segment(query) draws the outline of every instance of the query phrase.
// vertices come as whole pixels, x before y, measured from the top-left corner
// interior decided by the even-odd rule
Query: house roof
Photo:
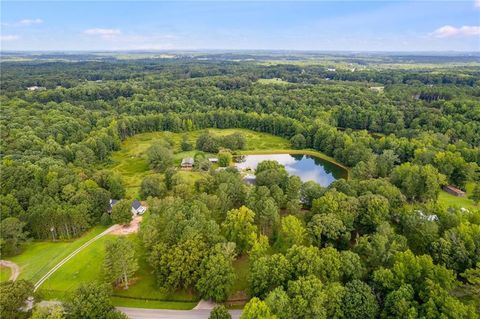
[[[112,199],[110,199],[109,204],[108,212],[110,212],[115,204],[120,200]]]
[[[254,184],[256,181],[256,176],[254,175],[246,175],[243,179],[244,182],[250,184]]]
[[[460,189],[457,188],[452,185],[447,185],[443,187],[445,190],[449,190],[456,193],[460,194],[464,194],[465,192]]]
[[[139,209],[142,205],[141,204],[138,200],[134,200],[132,203],[132,208],[136,209],[135,210]]]
[[[193,165],[194,163],[194,159],[191,157],[186,157],[188,158],[183,158],[181,164],[182,165]]]

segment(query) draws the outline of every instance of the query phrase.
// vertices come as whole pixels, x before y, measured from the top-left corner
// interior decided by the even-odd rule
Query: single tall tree
[[[131,204],[129,201],[125,200],[121,200],[115,204],[112,209],[111,215],[111,219],[114,224],[122,224],[124,225],[129,223],[132,219]]]

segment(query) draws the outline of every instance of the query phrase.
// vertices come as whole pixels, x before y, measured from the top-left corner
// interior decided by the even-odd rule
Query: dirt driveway
[[[17,264],[10,261],[4,260],[0,260],[0,266],[3,267],[7,267],[11,269],[11,274],[9,280],[14,281],[16,280],[20,273],[20,268]]]
[[[143,216],[137,216],[132,219],[132,221],[127,225],[116,225],[114,229],[110,232],[110,234],[117,235],[126,235],[134,233],[137,233],[139,229],[139,225],[143,218]]]

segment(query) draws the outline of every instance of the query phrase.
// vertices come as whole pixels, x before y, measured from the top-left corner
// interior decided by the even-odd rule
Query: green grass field
[[[135,299],[122,297],[118,297],[114,296],[112,299],[113,304],[118,307],[146,308],[155,309],[162,309],[185,310],[191,310],[196,306],[198,302],[187,302],[165,301],[156,300],[140,299]]]
[[[463,207],[469,209],[480,209],[480,205],[475,205],[475,204],[472,200],[468,198],[468,196],[472,191],[474,187],[474,183],[472,182],[468,183],[466,188],[467,192],[465,197],[458,197],[450,194],[442,190],[441,190],[439,195],[438,202],[448,207]]]
[[[0,267],[0,282],[2,282],[6,281],[10,278],[11,272],[10,268],[6,267]]]
[[[279,78],[274,78],[270,79],[258,79],[256,83],[261,84],[267,85],[276,84],[285,85],[289,85],[290,83]]]
[[[101,281],[103,277],[103,264],[105,248],[105,242],[115,237],[112,235],[107,235],[96,241],[79,253],[60,268],[40,287],[40,291],[46,298],[53,299],[62,299],[77,288],[83,283],[93,281]]]
[[[65,300],[71,293],[83,283],[94,281],[104,282],[103,264],[105,253],[105,243],[109,240],[115,239],[116,235],[108,235],[93,243],[61,267],[40,287],[39,291],[45,299],[50,299]],[[152,308],[185,309],[192,309],[200,299],[196,296],[182,291],[172,293],[164,292],[156,286],[155,279],[152,269],[148,264],[143,252],[138,244],[136,234],[129,237],[136,242],[137,251],[139,258],[139,269],[132,280],[133,282],[128,290],[120,289],[113,290],[113,301],[116,306],[126,306]]]
[[[106,229],[107,228],[99,226],[93,228],[81,237],[72,241],[62,241],[54,242],[50,241],[32,242],[26,245],[23,252],[19,255],[8,259],[18,264],[21,270],[20,272],[19,279],[24,279],[32,281],[34,283],[37,281],[55,265],[77,248],[90,239],[94,237]]]
[[[248,279],[249,261],[248,256],[242,256],[236,260],[235,261],[233,265],[235,270],[236,275],[236,279],[233,291],[234,294],[240,291],[247,292],[248,284]]]

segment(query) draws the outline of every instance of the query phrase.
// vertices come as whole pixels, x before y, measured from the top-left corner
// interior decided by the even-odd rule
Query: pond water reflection
[[[308,155],[298,154],[258,154],[256,155],[245,155],[242,162],[235,164],[240,169],[244,169],[249,168],[254,170],[260,162],[267,160],[274,160],[285,166],[286,169],[289,174],[299,176],[303,182],[310,181],[314,181],[323,186],[327,186],[337,179],[346,178],[347,174],[346,170],[328,161]]]

